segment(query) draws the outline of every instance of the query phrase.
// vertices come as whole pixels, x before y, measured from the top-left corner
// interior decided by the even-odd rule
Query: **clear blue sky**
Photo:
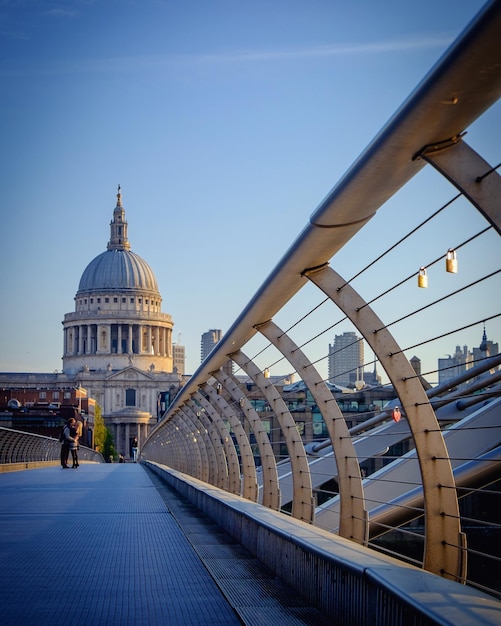
[[[132,250],[144,258],[155,271],[163,299],[163,311],[171,314],[187,352],[187,372],[193,372],[199,364],[200,335],[210,328],[228,329],[310,218],[311,213],[481,7],[481,0],[364,1],[308,0],[94,0],[3,0],[0,4],[0,200],[1,214],[0,281],[2,296],[0,327],[0,371],[53,371],[61,368],[63,315],[72,311],[80,277],[89,262],[106,249],[117,185],[121,184]],[[498,163],[500,134],[492,133],[492,119],[500,130],[501,111],[498,105],[490,115],[491,127],[479,127],[477,139],[481,153]],[[444,201],[454,194],[450,188],[442,196]],[[378,238],[386,237],[382,223]]]

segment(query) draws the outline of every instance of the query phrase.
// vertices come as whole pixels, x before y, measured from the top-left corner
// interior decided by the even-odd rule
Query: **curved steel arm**
[[[477,153],[463,141],[459,141],[442,150],[431,150],[425,151],[419,156],[432,165],[464,194],[495,228],[501,235],[501,176]]]
[[[200,389],[207,395],[207,400],[202,404],[215,422],[221,437],[226,454],[228,471],[229,491],[237,495],[241,495],[241,474],[239,461],[234,442],[231,436],[229,427],[225,422],[226,419],[232,427],[234,423],[238,433],[234,431],[239,445],[245,446],[245,433],[243,439],[241,436],[241,426],[235,416],[222,396],[218,394],[212,385],[207,384]]]
[[[215,400],[219,405],[222,413],[228,420],[236,438],[239,448],[241,460],[243,483],[242,494],[244,498],[257,502],[258,494],[258,490],[256,470],[252,448],[248,437],[239,418],[223,396],[216,394]],[[238,394],[233,381],[224,371],[220,370],[213,374],[215,379],[220,382],[239,407],[242,393]]]
[[[355,450],[344,418],[337,404],[327,386],[306,356],[292,340],[274,322],[270,321],[265,324],[259,326],[259,331],[277,348],[296,370],[310,391],[322,415],[330,436],[338,472],[338,479],[341,508],[339,535],[364,544],[367,540],[367,517],[364,505],[364,498],[360,468],[356,456]]]
[[[311,481],[305,450],[294,420],[287,407],[276,389],[252,361],[248,360],[239,364],[259,388],[263,394],[272,410],[275,414],[282,430],[291,464],[294,489],[294,496],[292,506],[292,516],[307,522],[312,522],[314,517],[314,506]]]
[[[205,428],[211,441],[212,446],[214,450],[216,462],[216,473],[215,480],[211,482],[225,491],[229,491],[229,486],[227,460],[221,435],[215,423],[206,412],[206,407],[210,405],[204,397],[198,392],[186,403],[196,416],[197,421]],[[211,412],[215,409],[210,408]],[[199,406],[194,403],[196,401]]]
[[[425,505],[425,543],[424,568],[436,574],[459,578],[464,574],[463,551],[461,547],[464,540],[461,532],[458,503],[454,479],[448,453],[436,416],[425,392],[411,365],[389,331],[371,308],[349,284],[328,265],[316,270],[309,271],[304,274],[327,295],[343,312],[361,333],[380,361],[393,385],[404,408],[414,441],[421,471]]]
[[[262,422],[254,408],[247,398],[241,391],[234,377],[227,377],[225,388],[234,398],[243,398],[243,409],[245,417],[253,433],[257,443],[261,460],[262,474],[263,474],[261,503],[265,506],[274,510],[280,510],[280,492],[278,474],[276,461],[270,441]],[[243,353],[240,351],[231,355],[232,360],[243,369],[245,364],[251,360]]]
[[[202,479],[211,484],[215,484],[218,473],[218,466],[217,457],[212,438],[210,436],[207,428],[197,416],[197,406],[192,402],[190,406],[187,402],[183,408],[187,419],[195,425],[197,434],[200,436],[203,463],[202,466]]]

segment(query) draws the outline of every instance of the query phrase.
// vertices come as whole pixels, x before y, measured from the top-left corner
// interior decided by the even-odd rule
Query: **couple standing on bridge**
[[[72,455],[72,468],[79,468],[78,457],[78,443],[82,433],[82,423],[74,418],[72,417],[67,422],[64,427],[60,437],[61,444],[61,465],[63,469],[69,468],[68,461],[70,450]]]

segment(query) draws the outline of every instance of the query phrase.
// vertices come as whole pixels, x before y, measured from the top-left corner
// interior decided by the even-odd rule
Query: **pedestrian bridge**
[[[294,519],[163,468],[147,464],[83,462],[78,470],[62,470],[55,459],[29,471],[1,472],[2,510],[0,514],[1,595],[3,624],[219,624],[401,624],[499,624],[501,603],[492,597],[376,553]],[[296,570],[302,586],[301,593],[284,581]],[[308,597],[312,589],[317,599],[323,597],[326,603],[322,611]],[[182,493],[197,500],[197,506],[191,505]],[[159,476],[177,488],[171,490]],[[255,557],[257,551],[269,565]]]
[[[0,591],[3,624],[41,625],[78,624],[84,626],[137,624],[160,625],[210,624],[226,626],[266,623],[269,618],[275,623],[326,624],[325,618],[290,589],[212,522],[166,487],[139,464],[99,464],[84,462],[77,471],[64,471],[57,466],[0,474],[2,505],[0,516],[0,553],[2,561]]]
[[[79,469],[64,471],[58,464],[58,444],[52,439],[0,430],[1,454],[14,437],[31,451],[32,460],[4,465],[0,478],[2,505],[0,516],[0,590],[3,624],[102,624],[257,625],[275,623],[314,625],[341,624],[499,624],[501,604],[496,598],[380,554],[308,524],[193,479],[168,468],[150,463],[107,463],[83,449]],[[44,460],[36,450],[32,438],[46,451]],[[300,590],[285,581],[296,578],[301,583]]]
[[[501,93],[501,3],[489,2],[312,214],[306,226],[216,347],[184,386],[141,447],[141,466],[124,467],[124,473],[151,471],[215,523],[306,602],[335,623],[365,624],[498,623],[501,619],[499,484],[501,473],[500,357],[492,353],[486,330],[494,340],[501,334],[499,302],[500,285],[501,181],[498,171],[499,155],[481,155],[476,146],[476,127],[483,122],[484,133],[499,134],[499,126],[491,122]],[[328,384],[326,343],[339,326],[356,330],[374,354],[368,363],[384,375],[395,391],[395,401],[378,411],[368,406],[366,420],[350,429]],[[427,387],[424,379],[441,374],[435,368],[417,372],[411,362],[415,354],[431,350],[435,362],[450,343],[475,345],[464,337],[478,336],[479,350],[440,384]],[[304,383],[310,407],[327,436],[305,440],[291,406],[277,390],[277,374],[292,372]],[[94,464],[90,455],[84,468],[97,490],[106,488],[105,472],[118,476],[120,469]],[[15,452],[11,434],[9,453],[1,455],[3,465],[33,463]],[[44,464],[58,458],[58,449],[42,454]],[[257,412],[256,389],[268,415]],[[123,527],[126,547],[131,545],[131,529]],[[20,473],[36,480],[44,469]],[[377,462],[369,474],[362,472],[368,461]],[[275,430],[267,427],[272,418],[280,425]],[[424,197],[417,210],[413,196]]]

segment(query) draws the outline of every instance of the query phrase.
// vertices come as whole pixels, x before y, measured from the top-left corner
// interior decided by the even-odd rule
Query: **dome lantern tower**
[[[118,184],[117,197],[117,203],[113,213],[113,219],[110,225],[110,240],[107,246],[107,250],[130,250],[130,244],[127,235],[127,222],[125,219],[125,212],[122,203],[121,188]]]

